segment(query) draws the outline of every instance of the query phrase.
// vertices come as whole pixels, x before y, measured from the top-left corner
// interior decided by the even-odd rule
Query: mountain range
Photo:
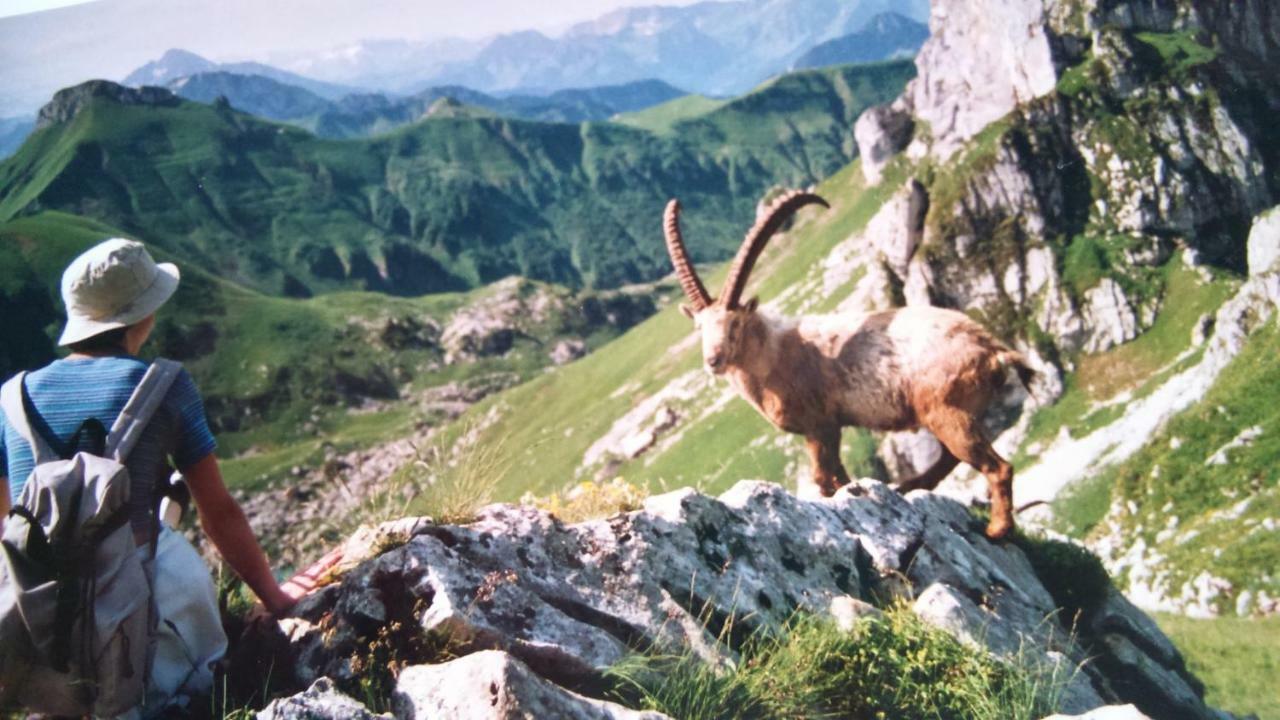
[[[607,119],[615,115],[651,107],[684,95],[683,91],[655,79],[614,86],[561,90],[544,96],[516,95],[497,97],[460,86],[433,87],[407,97],[391,96],[381,93],[348,93],[337,99],[327,99],[302,87],[268,76],[220,70],[200,71],[161,84],[183,98],[209,104],[224,98],[234,108],[262,118],[289,122],[329,138],[369,137],[425,118],[440,100],[447,98],[476,111],[486,111],[490,114],[539,121],[573,123]],[[184,67],[179,64],[167,64],[164,59],[152,66],[153,73],[134,73],[129,77],[167,75]],[[172,51],[165,56],[196,57],[182,51]]]
[[[471,114],[455,107],[371,140],[330,141],[240,112],[226,103],[200,104],[152,87],[136,90],[99,80],[62,91],[41,112],[41,126],[14,156],[0,164],[0,220],[52,209],[86,215],[133,233],[218,275],[269,294],[302,296],[347,288],[417,294],[469,288],[513,274],[575,286],[608,287],[659,277],[667,272],[665,252],[653,235],[666,200],[677,196],[698,213],[690,226],[700,230],[692,252],[700,259],[722,259],[737,246],[737,227],[771,186],[808,186],[848,163],[856,151],[851,128],[862,110],[893,97],[914,73],[913,64],[900,62],[792,73],[672,127],[594,123],[547,123]]]
[[[928,0],[762,0],[705,1],[682,6],[635,7],[612,12],[554,35],[532,30],[485,37],[441,37],[440,17],[454,11],[401,0],[369,0],[356,13],[334,0],[283,0],[267,4],[244,0],[113,0],[0,19],[0,115],[32,114],[55,90],[93,78],[120,80],[170,48],[179,47],[201,56],[234,62],[218,68],[192,66],[175,75],[151,67],[148,75],[129,78],[138,82],[170,81],[184,75],[218,69],[271,77],[331,99],[333,90],[279,75],[282,70],[319,82],[377,92],[413,94],[436,85],[462,85],[490,93],[516,92],[543,95],[561,89],[614,85],[655,78],[689,91],[721,95],[739,94],[784,70],[813,46],[862,30],[877,14],[893,11],[921,21],[928,13]],[[549,10],[529,14],[528,26]]]
[[[286,68],[326,80],[409,93],[434,85],[462,85],[488,92],[547,92],[566,88],[616,84],[654,78],[694,92],[715,95],[738,94],[790,67],[814,46],[861,31],[884,13],[901,13],[914,19],[927,16],[928,0],[855,0],[739,0],[695,3],[691,5],[624,8],[574,26],[557,38],[535,31],[504,34],[480,43],[450,45],[461,57],[440,63],[441,43],[357,43],[323,54],[278,55],[274,61]],[[886,56],[859,59],[884,59],[904,46],[896,39],[888,43]],[[404,62],[411,55],[434,58],[432,62]],[[388,63],[383,54],[391,54],[396,60]]]

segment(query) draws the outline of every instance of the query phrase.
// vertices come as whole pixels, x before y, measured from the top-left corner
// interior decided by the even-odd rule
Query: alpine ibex
[[[757,298],[741,301],[750,272],[769,239],[790,215],[806,204],[828,204],[815,194],[792,190],[771,203],[747,235],[731,265],[721,296],[712,299],[688,258],[679,226],[679,201],[671,200],[665,214],[666,245],[677,275],[690,304],[680,308],[700,328],[705,366],[713,374],[726,375],[738,393],[780,430],[805,436],[816,485],[826,497],[850,481],[840,458],[841,427],[858,426],[879,431],[898,431],[925,427],[943,444],[941,459],[922,474],[898,484],[899,490],[932,489],[962,460],[984,474],[989,482],[991,517],[986,536],[998,540],[1012,530],[1012,466],[993,449],[979,420],[1012,368],[1026,385],[1033,374],[1021,355],[1003,345],[961,312],[933,307],[907,307],[866,314],[847,313],[779,319],[757,311]]]

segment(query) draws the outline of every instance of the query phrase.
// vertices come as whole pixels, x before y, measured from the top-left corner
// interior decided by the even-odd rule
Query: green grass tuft
[[[737,664],[717,670],[690,655],[675,657],[636,656],[609,672],[619,685],[618,697],[625,702],[686,720],[837,718],[924,720],[1035,720],[1053,712],[1063,679],[1050,670],[996,660],[986,650],[964,644],[942,630],[929,626],[904,605],[892,607],[881,616],[863,619],[850,632],[843,631],[827,621],[799,615],[776,635],[758,631],[746,641]]]

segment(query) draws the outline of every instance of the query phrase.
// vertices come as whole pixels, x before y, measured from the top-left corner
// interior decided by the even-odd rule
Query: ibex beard
[[[941,457],[922,474],[899,482],[898,491],[933,490],[962,460],[987,477],[992,515],[985,534],[992,539],[1004,538],[1013,529],[1012,466],[993,449],[980,420],[1012,369],[1025,385],[1034,374],[1021,355],[1005,346],[962,312],[934,307],[914,306],[869,313],[841,313],[780,320],[758,309],[757,299],[741,300],[749,274],[769,238],[802,206],[827,203],[817,195],[792,190],[773,201],[747,235],[734,260],[720,297],[712,299],[689,260],[679,226],[679,204],[674,199],[668,204],[664,224],[668,252],[690,304],[680,306],[700,332],[706,370],[727,378],[735,390],[779,430],[804,436],[812,465],[812,483],[826,497],[850,481],[839,454],[842,427],[853,426],[879,431],[928,429],[942,444]]]

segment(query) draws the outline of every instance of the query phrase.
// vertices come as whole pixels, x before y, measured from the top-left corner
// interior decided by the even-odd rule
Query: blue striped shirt
[[[94,358],[60,359],[27,375],[25,385],[36,415],[30,418],[33,430],[58,441],[52,447],[64,447],[87,418],[96,418],[109,430],[149,366],[148,362],[127,355]],[[190,375],[183,369],[172,386],[143,439],[135,448],[126,464],[137,481],[151,480],[167,458],[180,470],[205,458],[217,447],[208,425],[202,400]],[[12,500],[16,502],[34,466],[33,450],[0,413],[0,468],[6,469]],[[144,497],[135,496],[141,514]],[[142,495],[150,497],[149,486]]]

